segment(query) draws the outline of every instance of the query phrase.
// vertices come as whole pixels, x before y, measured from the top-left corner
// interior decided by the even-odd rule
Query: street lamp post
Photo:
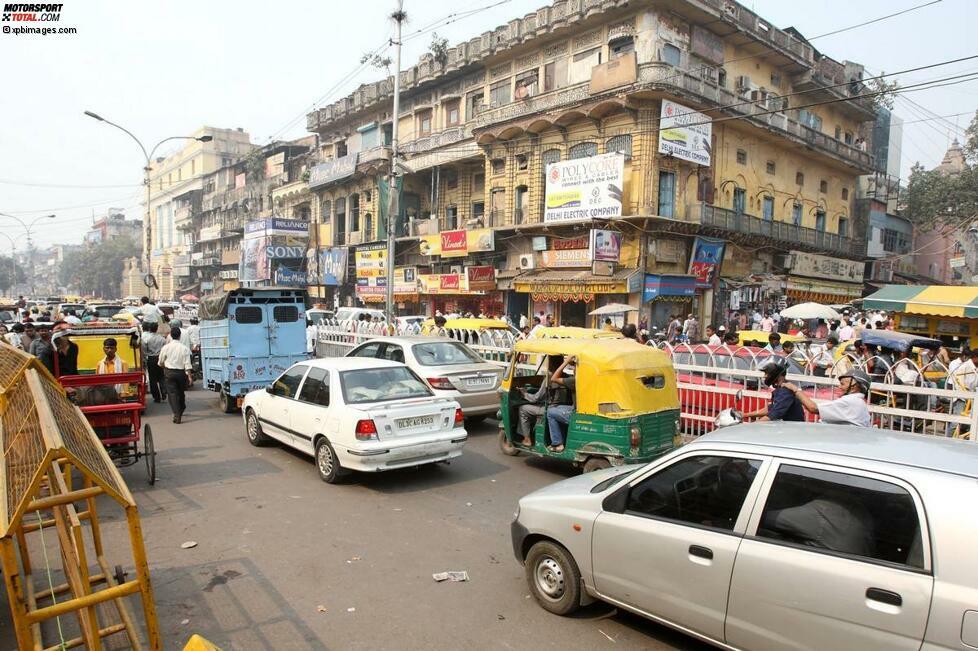
[[[152,274],[151,260],[152,244],[152,227],[150,211],[151,191],[150,180],[152,157],[159,146],[166,142],[173,140],[195,140],[201,142],[210,142],[214,138],[210,135],[196,136],[173,136],[162,139],[148,152],[140,140],[131,132],[122,126],[104,118],[93,112],[85,110],[84,114],[96,120],[112,126],[122,131],[132,138],[138,145],[145,159],[144,176],[144,183],[146,191],[145,239],[144,244],[147,276]],[[152,288],[147,281],[147,294],[152,295]]]
[[[53,219],[57,216],[53,214],[41,216],[28,223],[17,217],[6,213],[0,213],[0,216],[8,217],[16,221],[24,229],[27,238],[28,250],[29,282],[31,297],[33,297],[35,292],[34,281],[34,268],[33,251],[32,232],[35,225],[40,221],[44,219]]]
[[[23,236],[11,237],[10,235],[0,232],[0,234],[10,242],[11,250],[11,268],[10,285],[8,289],[8,296],[13,297],[13,292],[16,281],[16,263],[15,259],[16,251],[16,240]]]

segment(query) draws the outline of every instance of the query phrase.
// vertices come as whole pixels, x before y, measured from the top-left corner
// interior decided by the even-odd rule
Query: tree
[[[429,48],[429,52],[437,63],[443,67],[448,64],[448,43],[447,39],[439,37],[436,32],[433,35]]]
[[[963,148],[966,160],[972,166],[978,165],[978,111],[977,109],[975,115],[965,133],[966,140]]]
[[[6,293],[13,285],[24,283],[27,280],[25,272],[21,265],[13,264],[9,256],[0,256],[0,292]]]
[[[896,93],[899,89],[899,85],[897,81],[887,82],[885,77],[881,77],[886,73],[881,73],[881,76],[877,77],[870,78],[866,85],[868,91],[874,93],[879,93],[870,98],[875,109],[885,108],[889,110],[893,109]]]
[[[64,286],[74,290],[83,295],[93,295],[109,298],[118,296],[126,259],[140,255],[141,249],[137,242],[127,236],[108,239],[67,253],[59,270],[59,282]]]

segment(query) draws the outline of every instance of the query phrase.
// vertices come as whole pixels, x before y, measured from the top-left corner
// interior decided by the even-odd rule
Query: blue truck
[[[199,307],[201,362],[204,386],[220,394],[220,407],[227,414],[237,410],[244,395],[253,390],[264,388],[292,364],[309,358],[306,347],[306,293],[305,289],[272,287],[238,288],[202,299]]]

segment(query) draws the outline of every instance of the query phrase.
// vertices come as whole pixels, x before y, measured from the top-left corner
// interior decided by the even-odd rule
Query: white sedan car
[[[334,483],[350,470],[374,472],[446,461],[460,455],[467,438],[462,411],[457,401],[446,397],[436,397],[428,386],[406,365],[386,360],[357,358],[312,359],[293,365],[264,390],[250,392],[243,401],[242,410],[249,442],[257,446],[274,439],[315,457],[318,472],[324,481]]]

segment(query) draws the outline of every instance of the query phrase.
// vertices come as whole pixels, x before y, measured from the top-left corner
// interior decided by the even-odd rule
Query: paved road
[[[174,426],[164,405],[151,404],[147,415],[157,438],[159,480],[154,488],[146,484],[143,464],[123,470],[140,508],[161,625],[167,649],[177,649],[195,631],[226,649],[327,649],[560,648],[706,649],[691,639],[600,603],[569,619],[546,613],[529,597],[521,566],[513,559],[508,528],[519,496],[574,473],[571,469],[542,460],[506,457],[497,450],[494,424],[486,423],[473,431],[463,457],[450,465],[356,477],[342,486],[321,483],[310,459],[278,446],[254,448],[246,440],[240,417],[220,414],[212,393],[197,389],[188,394],[189,410],[183,425]],[[468,570],[468,583],[434,583],[430,574],[447,570]],[[126,542],[119,514],[104,529],[113,546]],[[0,627],[0,648],[14,648],[6,621]],[[198,547],[183,551],[181,542],[195,540]],[[124,562],[119,554],[111,553],[110,562]]]

